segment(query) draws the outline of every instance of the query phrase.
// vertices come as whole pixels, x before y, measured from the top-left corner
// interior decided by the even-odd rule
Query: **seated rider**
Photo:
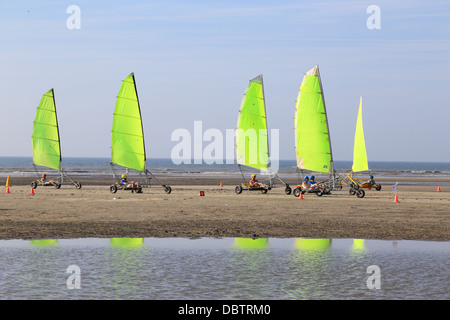
[[[46,174],[44,174],[46,173],[42,174],[42,178],[41,181],[43,184],[44,185],[51,185],[56,186],[56,184],[54,180],[47,180],[46,178]]]
[[[302,191],[307,191],[311,190],[311,187],[309,183],[309,177],[307,176],[306,175],[302,184]]]
[[[252,174],[251,177],[251,179],[248,186],[251,187],[259,187],[260,185],[261,184],[257,181],[259,180],[256,180],[256,174]]]
[[[309,185],[312,191],[313,190],[318,190],[322,191],[322,189],[319,185],[315,180],[315,176],[314,175],[310,177],[309,181]]]
[[[375,185],[374,176],[372,175],[370,175],[368,180],[360,185],[360,187],[363,187],[370,188]]]
[[[139,188],[139,185],[133,181],[132,182],[128,182],[127,180],[127,176],[128,175],[124,174],[121,176],[122,178],[120,182],[120,185],[125,187],[128,188]]]

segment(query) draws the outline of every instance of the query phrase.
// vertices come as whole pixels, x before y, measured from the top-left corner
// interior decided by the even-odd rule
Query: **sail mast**
[[[330,173],[333,173],[334,171],[334,167],[332,151],[331,136],[329,128],[329,124],[327,116],[326,104],[325,101],[323,88],[320,75],[319,66],[317,65],[318,78],[319,80],[320,89],[322,97],[323,104],[325,115],[326,122],[327,126],[327,132],[329,141],[330,155],[331,158],[330,163]]]
[[[51,89],[53,98],[53,102],[55,113],[56,124],[57,134],[57,139],[59,143],[58,142],[59,148],[59,152],[60,164],[62,161],[61,146],[60,139],[59,124],[57,115],[56,104],[54,92],[54,90],[53,88]]]
[[[143,148],[144,152],[144,162],[146,162],[146,153],[145,144],[144,131],[143,127],[142,116],[141,112],[140,103],[138,95],[136,82],[135,79],[134,73],[133,71],[132,75],[136,97],[138,105],[139,112],[139,116],[141,121],[142,135]]]
[[[262,97],[264,107],[264,111],[266,134],[267,155],[268,162],[267,164],[269,167],[270,161],[270,151],[268,139],[268,129],[267,119],[265,95],[263,79],[263,75],[261,73],[259,76],[261,79]]]

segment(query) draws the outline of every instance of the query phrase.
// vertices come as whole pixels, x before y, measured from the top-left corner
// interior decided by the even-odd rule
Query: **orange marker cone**
[[[398,196],[396,193],[395,198],[394,202],[396,203],[399,203]]]
[[[30,194],[33,195],[35,194],[34,189],[35,188],[31,187],[31,190]]]
[[[302,199],[303,199],[303,193],[301,191],[299,198]]]
[[[437,191],[440,192],[441,190],[439,185]]]
[[[10,192],[9,188],[10,186],[10,178],[8,175],[6,182],[6,186],[7,188],[6,193],[9,194]]]
[[[223,182],[221,182],[220,185],[220,187],[223,187]]]

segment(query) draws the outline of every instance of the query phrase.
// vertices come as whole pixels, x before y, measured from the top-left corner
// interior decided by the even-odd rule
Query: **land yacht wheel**
[[[114,194],[115,193],[117,192],[117,186],[115,185],[111,185],[110,188],[110,192]]]
[[[285,194],[290,195],[292,192],[292,190],[290,186],[288,185],[286,185],[285,192]]]
[[[359,198],[363,198],[365,195],[365,191],[363,189],[359,189],[356,193],[356,196]]]

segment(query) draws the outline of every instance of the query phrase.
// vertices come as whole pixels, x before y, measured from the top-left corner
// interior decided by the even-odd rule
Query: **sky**
[[[304,73],[319,64],[327,111],[334,160],[351,160],[359,98],[363,95],[363,119],[368,161],[415,161],[450,162],[450,3],[446,1],[263,1],[230,0],[226,1],[76,1],[25,1],[0,1],[0,92],[2,98],[0,104],[0,156],[32,156],[31,133],[36,110],[43,94],[54,87],[63,157],[110,157],[112,117],[121,81],[134,71],[140,101],[148,158],[169,158],[177,142],[171,140],[172,132],[182,128],[194,133],[194,121],[202,121],[203,130],[217,129],[223,132],[235,128],[240,104],[249,80],[263,74],[268,128],[279,130],[279,159],[295,160],[294,141],[294,120],[295,102]],[[371,4],[380,8],[379,29],[369,29],[366,22],[374,13],[366,11]],[[66,9],[75,4],[80,10],[78,29],[69,29],[67,23],[75,16]]]

